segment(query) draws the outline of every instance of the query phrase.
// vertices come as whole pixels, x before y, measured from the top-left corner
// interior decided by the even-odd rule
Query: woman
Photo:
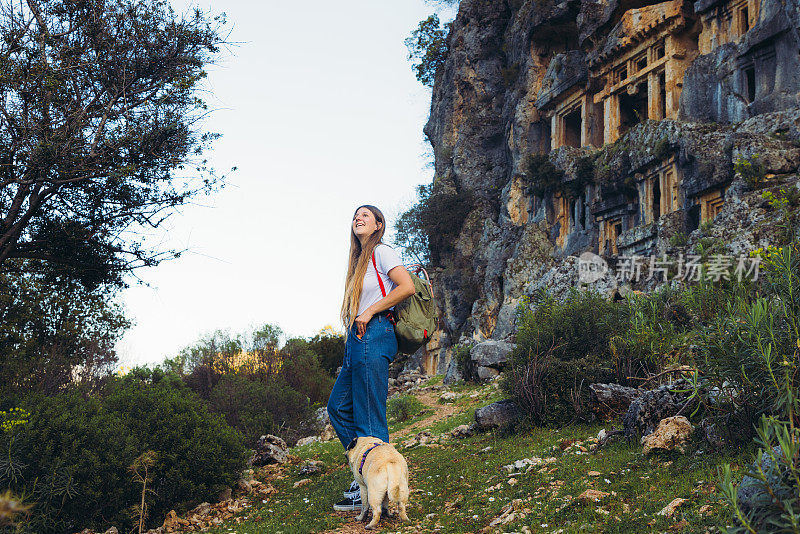
[[[389,318],[392,308],[414,293],[415,289],[411,278],[394,250],[382,243],[385,227],[385,218],[378,208],[366,204],[356,210],[351,225],[351,241],[341,318],[346,328],[344,361],[328,401],[327,408],[331,423],[344,448],[356,437],[373,436],[387,442],[389,438],[386,410],[388,391],[388,366],[398,350],[393,325]],[[361,506],[360,492],[354,480],[344,498],[333,506],[336,511],[360,510]]]

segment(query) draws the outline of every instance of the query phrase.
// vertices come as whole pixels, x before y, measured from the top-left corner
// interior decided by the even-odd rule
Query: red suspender
[[[386,293],[384,284],[380,275],[377,270],[375,255],[374,251],[373,250],[372,257],[372,261],[380,287],[382,294],[384,298],[386,297]]]

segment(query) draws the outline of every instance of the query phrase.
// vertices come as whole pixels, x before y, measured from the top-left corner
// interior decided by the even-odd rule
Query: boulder
[[[464,424],[456,427],[450,431],[451,436],[455,438],[460,439],[472,436],[476,432],[478,428],[476,422],[468,425]]]
[[[311,436],[299,439],[295,445],[296,447],[300,447],[308,444],[320,442],[320,436]]]
[[[447,365],[443,382],[445,384],[451,384],[460,381],[464,379],[459,369],[457,360],[456,358],[452,358]]]
[[[237,482],[237,486],[236,487],[237,491],[242,493],[249,494],[253,492],[253,488],[252,484],[250,480],[244,478],[240,478]]]
[[[481,366],[477,368],[477,375],[480,380],[490,380],[500,375],[500,371],[498,369],[491,367],[487,367]]]
[[[686,393],[679,393],[674,390],[689,389],[688,385],[681,380],[671,385],[664,385],[652,390],[643,393],[632,401],[623,419],[623,427],[625,436],[629,438],[638,435],[646,436],[653,432],[662,419],[676,415],[688,402],[689,404],[683,411],[690,413],[697,401],[693,399],[689,402]]]
[[[163,531],[168,532],[173,532],[177,530],[181,527],[181,524],[175,510],[171,510],[167,515],[161,527]]]
[[[334,429],[330,423],[328,423],[323,430],[319,437],[320,441],[324,442],[329,441],[337,437]]]
[[[655,449],[672,450],[676,449],[683,452],[686,444],[690,441],[693,428],[691,424],[686,417],[680,416],[675,416],[661,420],[654,432],[642,438],[641,443],[643,446],[643,453],[647,454]]]
[[[487,430],[504,426],[514,421],[518,415],[518,408],[512,400],[503,400],[475,410],[475,419],[479,430]]]
[[[299,471],[299,475],[306,475],[313,474],[317,473],[322,470],[325,466],[324,462],[316,460],[306,460],[301,467]]]
[[[253,455],[248,462],[248,466],[261,466],[271,464],[283,464],[288,463],[289,459],[288,454],[288,448],[284,440],[279,437],[272,435],[264,435],[259,438]]]
[[[434,437],[428,430],[420,432],[411,438],[402,442],[402,446],[406,448],[412,448],[418,446],[424,446],[433,443],[438,443],[441,437]]]
[[[316,410],[315,415],[315,420],[320,426],[324,426],[330,424],[329,416],[326,407],[321,407]]]
[[[510,343],[503,341],[490,340],[479,343],[470,349],[470,358],[478,368],[483,367],[489,367],[499,369],[505,366],[511,353],[515,349],[515,344]]]
[[[639,397],[645,390],[623,386],[618,384],[605,384],[597,383],[589,385],[590,395],[590,406],[592,411],[599,419],[607,421],[614,419],[620,415],[626,413],[632,401]]]

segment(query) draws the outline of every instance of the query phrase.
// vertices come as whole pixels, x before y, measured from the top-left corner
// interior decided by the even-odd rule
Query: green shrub
[[[534,422],[545,424],[563,424],[583,415],[588,396],[588,385],[593,382],[610,382],[619,376],[609,356],[609,343],[617,325],[620,314],[619,306],[592,292],[574,291],[563,303],[545,295],[537,301],[533,310],[526,307],[522,309],[517,322],[517,346],[511,356],[509,369],[502,383],[503,390],[517,401]]]
[[[751,421],[760,416],[756,442],[761,448],[756,455],[755,468],[748,483],[761,497],[760,502],[746,513],[740,505],[729,465],[723,468],[722,492],[733,508],[739,525],[730,532],[797,532],[800,519],[800,431],[797,425],[800,413],[800,288],[800,243],[795,242],[764,257],[765,282],[757,299],[739,294],[706,332],[701,345],[710,377],[716,387],[725,394],[721,402],[714,403],[714,409],[748,413]],[[744,425],[740,431],[749,432],[752,425]]]
[[[3,266],[0,276],[0,355],[0,398],[28,394],[35,391],[50,394],[76,381],[98,384],[112,370],[117,360],[114,346],[129,325],[115,299],[116,292],[113,287],[103,286],[88,288],[81,283],[68,277],[55,276],[44,263],[36,261],[8,260]]]
[[[564,172],[553,165],[547,154],[534,154],[529,157],[527,164],[527,170],[528,192],[532,195],[542,198],[553,193],[561,191],[565,177]]]
[[[337,369],[343,364],[345,347],[344,336],[336,333],[331,330],[324,330],[307,341],[309,349],[317,355],[320,365],[331,377],[335,377]]]
[[[684,295],[672,289],[666,288],[650,295],[632,296],[620,303],[610,302],[598,294],[586,291],[574,291],[562,302],[546,295],[535,298],[533,309],[522,307],[517,323],[517,346],[511,357],[509,369],[502,382],[503,390],[518,402],[536,424],[562,424],[588,416],[589,384],[597,382],[612,382],[635,385],[631,378],[646,376],[661,369],[667,364],[685,357],[692,340],[692,330],[697,320],[693,308],[683,301]],[[698,297],[697,306],[707,302]]]
[[[796,209],[800,202],[800,191],[796,187],[780,188],[776,194],[770,191],[765,191],[761,196],[767,201],[771,208],[778,212],[780,217],[777,225],[780,230],[778,237],[778,245],[783,245],[789,243],[796,238],[797,224],[797,214]]]
[[[755,456],[754,469],[747,475],[751,479],[743,482],[754,495],[750,510],[745,511],[738,499],[738,490],[732,478],[730,465],[726,464],[720,469],[722,481],[720,487],[723,496],[731,505],[739,524],[726,531],[732,534],[786,532],[798,532],[800,523],[800,502],[797,497],[800,493],[800,430],[790,422],[771,417],[762,416],[755,441],[760,447]]]
[[[595,182],[595,165],[596,155],[588,155],[579,157],[575,163],[574,176],[570,178],[560,169],[554,166],[546,154],[536,154],[529,156],[527,163],[527,181],[529,194],[537,196],[541,198],[556,193],[568,198],[575,198],[584,193],[587,186]]]
[[[652,152],[654,157],[659,160],[663,160],[672,154],[673,150],[672,146],[669,141],[667,137],[662,137],[654,144]]]
[[[711,324],[719,314],[723,312],[738,299],[742,299],[751,294],[753,289],[751,284],[745,280],[741,283],[734,280],[728,281],[722,279],[716,284],[702,277],[698,283],[676,293],[676,298],[686,309],[692,319],[692,327],[697,334],[701,333],[703,327]]]
[[[713,237],[701,237],[698,241],[695,247],[695,253],[699,255],[701,262],[706,262],[711,256],[724,254],[726,251],[725,243],[720,239]]]
[[[310,343],[303,339],[289,339],[281,350],[280,355],[282,363],[278,376],[291,388],[306,397],[311,405],[320,406],[327,402],[334,383],[334,377],[321,367],[319,357],[312,349]]]
[[[688,236],[683,232],[679,232],[672,235],[669,240],[670,246],[675,247],[682,247],[687,245],[688,241]]]
[[[734,163],[734,172],[740,175],[747,185],[752,189],[757,189],[764,184],[766,177],[766,171],[764,167],[760,162],[757,154],[755,154],[749,159],[739,155]]]
[[[743,292],[734,293],[730,302],[702,332],[699,346],[702,352],[703,363],[711,381],[724,391],[736,393],[729,403],[752,412],[753,421],[762,414],[777,414],[786,419],[797,418],[800,393],[800,363],[798,359],[800,351],[800,256],[796,242],[794,248],[787,246],[767,259],[764,266],[764,283],[760,292],[754,295]]]
[[[334,382],[332,374],[341,362],[344,350],[342,337],[329,330],[322,332],[309,341],[301,338],[291,338],[279,349],[282,330],[275,325],[265,324],[247,332],[233,335],[225,331],[217,331],[185,349],[175,358],[164,362],[161,367],[177,372],[189,387],[208,402],[213,411],[223,414],[227,422],[243,434],[248,445],[253,446],[261,435],[269,433],[279,435],[290,444],[315,431],[311,417],[313,408],[323,405],[327,400]],[[328,368],[323,368],[316,350],[323,354]]]
[[[23,531],[40,533],[73,532],[88,528],[104,530],[112,523],[123,531],[131,530],[141,497],[141,485],[135,481],[129,469],[144,452],[153,451],[157,459],[149,471],[148,486],[156,492],[147,494],[148,524],[158,526],[169,510],[184,511],[202,501],[215,499],[221,489],[232,484],[243,467],[246,452],[239,434],[228,426],[221,417],[209,412],[200,398],[185,387],[179,378],[138,368],[128,376],[108,382],[102,397],[74,389],[49,397],[39,396],[27,399],[23,406],[31,415],[28,423],[0,437],[0,445],[10,459],[0,471],[0,482],[16,493],[35,502],[30,518],[25,522]]]
[[[311,405],[307,396],[291,387],[282,380],[277,378],[267,383],[250,378],[240,373],[233,373],[221,377],[211,393],[210,404],[212,410],[223,415],[227,423],[241,432],[248,446],[254,446],[260,436],[266,434],[274,434],[282,436],[290,443],[295,442],[306,428],[311,414]]]
[[[415,397],[411,395],[405,395],[392,398],[388,401],[387,408],[387,417],[394,422],[403,422],[409,420],[422,412],[427,407]]]
[[[576,197],[584,193],[587,186],[596,183],[595,172],[595,165],[597,154],[580,157],[576,162],[575,169],[575,179],[568,183],[567,196]]]

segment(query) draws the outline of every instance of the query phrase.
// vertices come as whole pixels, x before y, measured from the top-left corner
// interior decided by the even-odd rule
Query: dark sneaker
[[[361,511],[362,505],[360,494],[360,490],[357,495],[353,498],[345,498],[339,501],[332,506],[335,511]]]
[[[356,480],[353,480],[348,490],[342,493],[345,498],[353,499],[360,497],[360,488]]]

